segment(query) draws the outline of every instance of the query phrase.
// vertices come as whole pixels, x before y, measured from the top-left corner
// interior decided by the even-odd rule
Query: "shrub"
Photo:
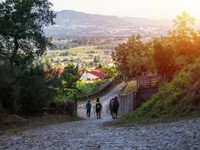
[[[178,117],[186,116],[194,112],[199,112],[200,104],[199,98],[200,96],[199,92],[200,84],[200,79],[195,76],[199,75],[200,65],[200,59],[197,59],[194,63],[187,66],[179,73],[178,73],[170,83],[166,83],[163,87],[160,88],[159,92],[152,96],[153,97],[146,102],[141,105],[137,110],[133,112],[133,115],[128,115],[131,116],[133,120],[134,119],[136,120],[144,118],[158,118],[175,117],[180,116]]]
[[[47,79],[42,66],[38,66],[30,65],[22,69],[17,66],[5,63],[0,65],[0,100],[2,104],[2,108],[12,113],[17,113],[26,114],[30,115],[42,112],[42,108],[48,105],[49,101],[51,101],[53,97],[53,92],[48,88],[48,84]]]

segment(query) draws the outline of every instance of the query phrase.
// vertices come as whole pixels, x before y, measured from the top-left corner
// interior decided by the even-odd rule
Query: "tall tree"
[[[177,54],[177,55],[186,57],[189,59],[193,59],[197,53],[196,48],[196,41],[195,37],[197,37],[197,33],[194,28],[195,18],[191,16],[186,12],[185,11],[180,14],[182,15],[178,15],[174,21],[174,28],[170,31],[168,35],[171,40],[171,45],[172,43],[174,47]]]
[[[188,64],[193,62],[196,58],[200,56],[200,38],[199,33],[195,30],[194,25],[195,19],[185,12],[184,12],[180,15],[178,15],[174,21],[174,28],[171,30],[169,32],[165,37],[158,38],[157,40],[154,40],[154,47],[155,51],[154,55],[154,59],[157,70],[166,80],[170,80],[172,79],[174,74],[182,69],[182,68]]]
[[[127,76],[128,78],[132,78],[143,73],[143,72],[147,72],[153,68],[152,54],[153,52],[151,43],[145,43],[142,41],[142,37],[139,35],[135,36],[133,36],[128,39],[127,43],[120,44],[116,47],[116,51],[112,54],[113,58],[114,61],[117,67],[117,70],[123,75]]]
[[[12,65],[17,61],[17,55],[23,56],[24,60],[20,63],[25,63],[29,58],[33,58],[34,56],[43,54],[46,49],[46,46],[50,45],[50,39],[45,36],[43,30],[44,27],[54,23],[53,19],[55,15],[51,9],[52,4],[47,0],[5,0],[0,2],[0,58],[9,60]]]
[[[34,58],[43,54],[46,49],[46,46],[50,45],[50,39],[46,37],[43,31],[43,28],[49,25],[54,23],[52,18],[56,17],[51,9],[52,4],[47,0],[0,0],[0,71],[0,84],[0,102],[3,108],[11,111],[16,113],[20,112],[29,114],[41,112],[42,108],[47,105],[49,100],[53,98],[52,93],[48,88],[48,84],[46,76],[43,70],[43,65],[37,65],[33,63]]]
[[[156,67],[157,71],[158,74],[161,75],[162,79],[165,80],[171,80],[176,70],[175,61],[175,52],[173,47],[169,43],[168,38],[164,37],[156,39],[154,39],[154,54],[153,59],[154,57],[154,63]]]

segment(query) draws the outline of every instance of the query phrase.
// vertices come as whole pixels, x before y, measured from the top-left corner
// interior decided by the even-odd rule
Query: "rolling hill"
[[[55,25],[50,26],[47,28],[45,28],[45,33],[48,35],[62,35],[60,36],[67,35],[82,35],[86,36],[97,35],[112,35],[117,33],[118,34],[127,34],[127,31],[137,30],[137,28],[150,28],[148,27],[155,28],[169,28],[170,26],[170,20],[155,20],[143,18],[126,17],[108,16],[93,14],[89,14],[81,12],[79,12],[71,10],[65,10],[57,12],[56,11],[57,16],[55,20]]]

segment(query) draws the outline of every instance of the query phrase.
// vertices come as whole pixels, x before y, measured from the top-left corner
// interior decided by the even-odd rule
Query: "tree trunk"
[[[17,38],[14,37],[14,48],[10,61],[11,64],[13,64],[15,57],[19,48],[19,44]]]

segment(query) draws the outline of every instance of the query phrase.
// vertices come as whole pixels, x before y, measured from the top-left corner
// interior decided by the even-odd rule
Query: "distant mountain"
[[[127,29],[130,31],[131,28],[144,27],[169,27],[170,25],[170,21],[168,20],[154,20],[143,18],[126,17],[108,16],[99,15],[93,14],[89,14],[75,11],[71,10],[64,10],[62,11],[56,12],[57,16],[55,20],[56,24],[51,26],[47,28],[45,28],[45,33],[48,35],[58,35],[56,36],[62,35],[60,36],[67,35],[106,35],[115,34],[123,31]]]

